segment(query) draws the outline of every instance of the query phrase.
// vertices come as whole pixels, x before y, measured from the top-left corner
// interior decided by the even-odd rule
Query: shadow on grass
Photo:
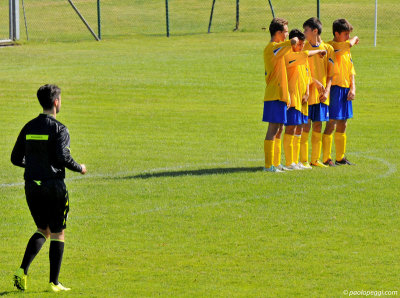
[[[225,174],[235,173],[248,172],[255,172],[262,171],[264,167],[238,167],[234,168],[216,168],[204,169],[192,170],[170,171],[158,172],[150,173],[146,173],[129,176],[121,177],[116,179],[145,179],[165,177],[169,177],[192,176],[212,175]]]
[[[41,294],[46,292],[30,292],[32,291],[25,293],[27,292],[16,290],[12,290],[14,291],[8,291],[0,292],[0,296],[13,295],[30,294],[38,294],[40,293]]]

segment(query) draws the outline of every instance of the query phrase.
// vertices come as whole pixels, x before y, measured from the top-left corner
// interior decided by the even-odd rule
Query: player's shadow
[[[226,174],[234,173],[249,172],[256,172],[261,171],[264,167],[237,167],[235,168],[216,168],[204,169],[192,170],[170,171],[156,172],[140,174],[129,176],[122,177],[118,179],[145,179],[165,177],[170,177],[193,176],[213,175]]]

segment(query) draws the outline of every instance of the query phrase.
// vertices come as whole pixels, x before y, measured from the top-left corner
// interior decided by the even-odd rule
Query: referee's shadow
[[[215,168],[205,169],[191,170],[171,171],[153,172],[149,173],[145,173],[117,178],[118,179],[148,179],[152,178],[171,177],[192,176],[215,175],[228,174],[232,173],[255,172],[262,171],[264,167],[237,167],[233,168]]]

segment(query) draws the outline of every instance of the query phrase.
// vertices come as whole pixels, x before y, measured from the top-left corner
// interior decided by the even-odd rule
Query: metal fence
[[[166,19],[165,0],[100,0],[101,6],[101,28],[103,39],[125,38],[136,34],[162,36],[166,34]],[[68,41],[87,40],[94,39],[67,0],[24,0],[24,6],[26,14],[27,31],[31,41]],[[236,26],[236,3],[239,2],[239,32],[261,32],[262,28],[267,28],[272,16],[269,0],[215,0],[213,19],[211,33],[231,32]],[[375,0],[320,0],[320,18],[324,26],[322,37],[326,40],[332,39],[331,26],[334,19],[341,18],[346,18],[353,24],[355,33],[368,43],[373,44],[375,19]],[[213,0],[169,0],[169,22],[171,35],[207,34]],[[304,21],[309,17],[317,15],[317,0],[271,0],[276,16],[288,19],[290,28],[301,28]],[[399,36],[400,18],[400,0],[378,0],[378,44],[393,37]],[[98,32],[97,0],[71,0],[96,33]],[[6,4],[7,0],[0,0],[0,37],[5,34],[8,24],[5,20]],[[21,40],[26,40],[24,17],[20,15]]]

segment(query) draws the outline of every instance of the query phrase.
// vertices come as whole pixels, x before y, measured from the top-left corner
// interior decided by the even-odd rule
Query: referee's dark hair
[[[312,30],[317,29],[318,31],[318,35],[321,35],[322,31],[322,25],[321,21],[317,18],[316,17],[312,17],[310,18],[304,22],[303,27],[303,28],[306,27],[306,26],[311,28]]]
[[[300,30],[296,29],[292,29],[289,34],[289,39],[291,39],[295,37],[296,37],[300,40],[304,41],[305,39],[305,35]]]
[[[61,89],[56,85],[48,84],[45,85],[40,87],[37,92],[37,97],[41,106],[43,107],[43,109],[47,110],[52,108],[55,100],[58,99],[61,93]]]

